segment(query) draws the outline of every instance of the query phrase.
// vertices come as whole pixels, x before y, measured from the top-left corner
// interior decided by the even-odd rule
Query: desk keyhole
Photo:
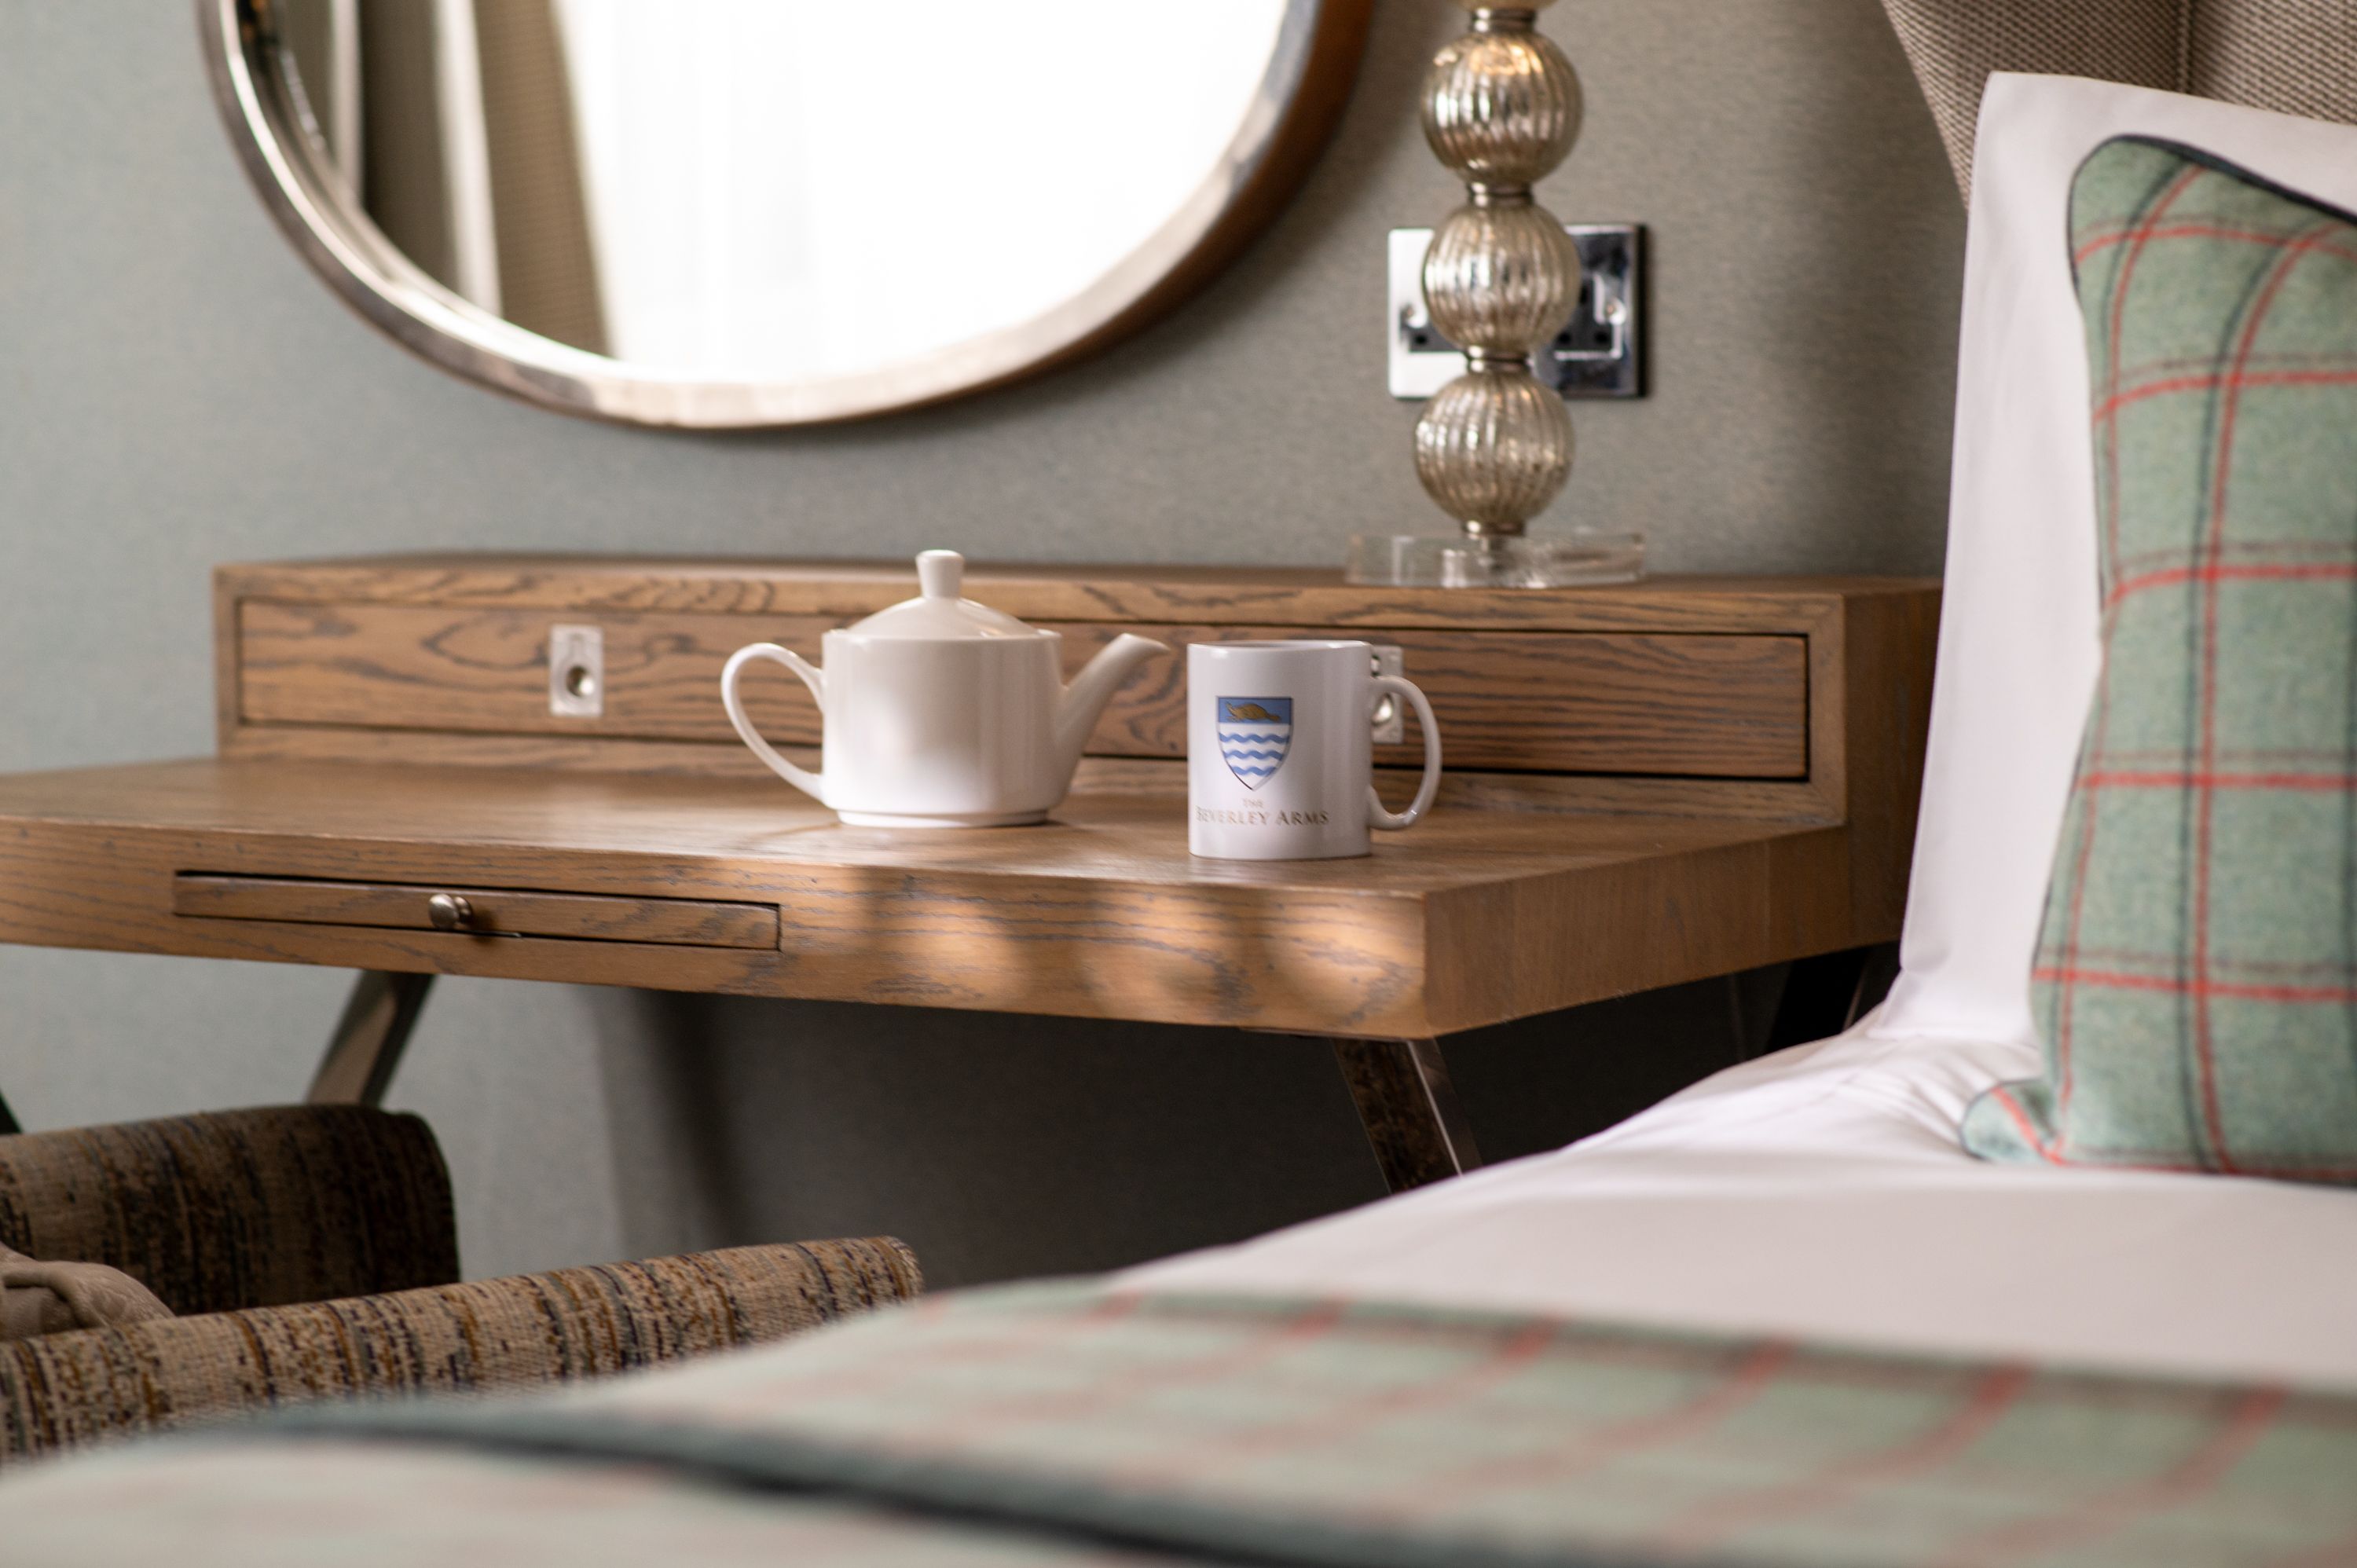
[[[604,660],[602,630],[594,625],[559,625],[551,627],[547,647],[547,676],[550,712],[553,716],[578,719],[602,718]]]

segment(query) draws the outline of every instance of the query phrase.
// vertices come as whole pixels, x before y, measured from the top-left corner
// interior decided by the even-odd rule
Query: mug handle
[[[1375,676],[1372,684],[1377,693],[1388,693],[1410,704],[1416,714],[1426,747],[1422,782],[1414,801],[1405,812],[1394,814],[1386,810],[1371,784],[1369,788],[1370,826],[1383,831],[1404,831],[1415,825],[1430,808],[1440,782],[1442,761],[1441,740],[1433,711],[1426,694],[1412,682],[1395,676]]]
[[[823,774],[807,771],[791,763],[767,742],[744,711],[737,685],[744,670],[752,661],[764,660],[783,665],[802,680],[825,714],[824,674],[791,650],[776,644],[759,643],[742,648],[727,660],[721,676],[721,693],[728,718],[739,737],[761,761],[790,783],[824,804]]]

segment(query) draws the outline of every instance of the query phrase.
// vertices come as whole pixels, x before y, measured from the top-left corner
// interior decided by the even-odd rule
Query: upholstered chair
[[[2347,0],[1882,0],[1927,95],[1962,185],[1969,191],[1974,135],[1984,86],[1994,70],[2073,75],[2170,91],[2316,118],[2357,124],[2357,9]]]
[[[91,1129],[0,1137],[0,1242],[37,1260],[105,1263],[140,1281],[179,1316],[0,1342],[0,1461],[264,1408],[340,1396],[446,1391],[490,1392],[602,1375],[782,1337],[921,1290],[914,1255],[889,1238],[762,1246],[460,1284],[450,1184],[437,1144],[421,1119],[366,1108],[320,1105],[267,1108]]]

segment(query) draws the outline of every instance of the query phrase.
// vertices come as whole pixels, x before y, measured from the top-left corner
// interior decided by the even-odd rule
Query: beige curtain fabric
[[[458,270],[437,84],[437,41],[433,6],[422,0],[410,0],[404,5],[365,4],[360,8],[361,111],[364,203],[371,218],[401,252],[428,275],[456,290]]]
[[[1981,97],[1989,74],[2000,70],[2075,75],[2183,92],[2323,119],[2357,124],[2357,0],[1882,0],[1924,90],[1962,186],[1969,194],[1973,142]]]
[[[504,319],[550,338],[599,353],[608,347],[567,69],[553,0],[472,0],[473,51],[480,81],[466,84],[468,103],[480,93],[481,148],[489,180],[489,252],[495,260],[499,313]],[[466,216],[459,209],[470,187],[452,160],[467,155],[447,121],[439,11],[425,0],[375,0],[359,6],[364,204],[371,219],[413,263],[453,291],[469,295]],[[322,27],[307,15],[324,0],[302,0],[287,16],[289,46],[297,48]],[[478,303],[491,298],[486,276]]]
[[[2357,0],[2199,0],[2190,6],[2187,91],[2221,100],[2316,118],[2357,124]]]
[[[294,82],[331,160],[339,166],[349,149],[339,144],[337,92],[335,0],[281,0],[277,21],[279,34],[293,62]]]
[[[603,353],[607,344],[566,63],[551,0],[474,0],[503,317],[514,324],[562,343]]]

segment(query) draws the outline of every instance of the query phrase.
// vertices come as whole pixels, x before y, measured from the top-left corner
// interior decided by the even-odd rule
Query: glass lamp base
[[[1644,536],[1640,533],[1605,533],[1580,531],[1554,535],[1476,538],[1464,535],[1362,534],[1352,538],[1345,580],[1355,585],[1487,588],[1547,588],[1635,582],[1644,575]]]

